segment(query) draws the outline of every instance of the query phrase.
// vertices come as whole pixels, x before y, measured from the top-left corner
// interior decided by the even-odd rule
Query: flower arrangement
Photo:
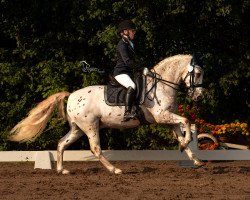
[[[217,126],[210,123],[205,122],[205,120],[201,119],[196,119],[195,122],[196,126],[197,124],[197,129],[198,133],[209,133],[213,134],[213,131],[215,128]]]
[[[200,150],[214,150],[219,148],[220,144],[218,143],[211,143],[207,142],[209,143],[199,144],[198,145],[200,146],[198,146]]]
[[[179,105],[178,108],[179,113],[183,116],[187,117],[190,121],[195,123],[197,125],[197,129],[198,133],[209,133],[218,136],[224,135],[231,136],[239,135],[248,136],[250,135],[249,132],[249,128],[247,123],[243,122],[235,122],[218,125],[214,125],[210,123],[205,122],[205,120],[201,119],[200,120],[197,116],[198,111],[199,111],[197,107],[193,106],[194,107],[190,107],[189,105]]]
[[[215,126],[214,131],[213,129],[212,134],[218,135],[227,134],[235,135],[240,134],[248,136],[249,135],[248,128],[248,127],[247,123],[234,122],[236,123],[232,123],[220,125]]]

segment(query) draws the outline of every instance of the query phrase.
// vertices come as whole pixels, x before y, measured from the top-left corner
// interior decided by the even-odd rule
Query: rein
[[[150,76],[152,78],[153,82],[153,83],[150,89],[145,93],[145,97],[151,101],[153,101],[155,97],[156,99],[158,104],[160,105],[160,103],[157,98],[156,94],[157,84],[158,82],[162,82],[163,84],[167,85],[172,88],[176,90],[179,90],[179,87],[177,88],[173,87],[175,86],[171,86],[173,85],[180,86],[178,85],[180,84],[173,83],[173,82],[162,79],[160,75],[155,72],[148,71],[147,75],[144,76]],[[151,100],[148,95],[152,90],[154,90],[153,97]],[[169,84],[173,84],[171,85]]]
[[[166,85],[176,90],[185,93],[179,89],[180,84],[175,83],[161,78],[161,76],[155,72],[152,72],[148,70],[143,74],[146,76],[150,76],[152,78],[153,82],[152,87],[145,93],[145,97],[146,97],[151,101],[153,101],[154,98],[156,98],[158,105],[159,103],[159,102],[157,98],[156,93],[157,83],[160,82],[161,82]],[[185,77],[184,80],[184,82],[189,75],[190,77],[190,86],[186,88],[189,89],[191,89],[194,93],[194,89],[197,87],[202,87],[202,84],[195,84],[194,81],[194,70],[195,66],[191,64],[192,70],[189,71]],[[153,89],[154,91],[154,95],[152,99],[149,98],[148,95]],[[173,86],[177,86],[177,88],[175,87]]]
[[[165,80],[165,79],[160,78],[159,79],[160,75],[155,72],[153,72],[154,74],[153,81],[155,79],[159,81],[157,82],[161,82],[166,85],[167,85],[172,88],[176,90],[179,90],[179,88],[180,87],[176,88],[172,86],[173,85],[179,86],[180,85],[175,83],[174,83],[170,81]],[[158,75],[159,77],[156,76]],[[173,84],[171,85],[169,84]]]

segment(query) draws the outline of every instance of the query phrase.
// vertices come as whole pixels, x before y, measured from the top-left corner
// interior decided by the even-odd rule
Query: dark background
[[[211,123],[217,124],[231,122],[236,120],[249,122],[249,78],[250,74],[249,65],[250,58],[249,39],[250,32],[249,23],[250,2],[246,0],[208,0],[194,1],[182,0],[130,1],[90,0],[86,1],[76,0],[67,1],[63,0],[1,0],[0,5],[0,130],[0,150],[19,149],[35,149],[56,148],[56,144],[59,138],[66,134],[68,127],[66,123],[58,123],[54,116],[50,122],[46,133],[35,142],[29,142],[21,145],[7,141],[6,137],[10,129],[27,114],[30,109],[45,98],[54,93],[65,90],[71,92],[88,85],[97,84],[105,84],[109,73],[114,67],[115,48],[118,41],[116,33],[117,24],[124,19],[132,19],[137,28],[136,41],[138,59],[142,66],[150,68],[163,59],[176,54],[191,54],[196,53],[204,56],[204,79],[206,90],[204,100],[197,104],[200,109],[199,116]],[[167,134],[169,130],[162,126],[150,125],[131,130],[102,130],[102,144],[104,148],[125,149],[163,149],[169,146],[175,146],[175,141]],[[85,60],[92,66],[106,71],[104,75],[95,72],[84,73],[78,62]],[[75,143],[76,148],[88,148],[88,143],[84,137],[80,142]],[[181,104],[191,103],[180,96],[179,100]]]

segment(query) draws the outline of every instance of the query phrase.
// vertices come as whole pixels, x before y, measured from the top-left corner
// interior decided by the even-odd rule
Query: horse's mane
[[[173,56],[169,57],[168,57],[164,59],[154,66],[153,68],[156,69],[161,66],[164,65],[173,66],[173,62],[174,64],[178,59],[178,61],[181,60],[185,59],[189,59],[193,56],[189,55],[180,54],[178,55]]]

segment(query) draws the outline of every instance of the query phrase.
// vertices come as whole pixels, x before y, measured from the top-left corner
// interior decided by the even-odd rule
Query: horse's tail
[[[9,139],[12,141],[23,142],[30,140],[35,140],[42,132],[46,126],[46,125],[48,121],[52,115],[52,113],[56,105],[58,105],[58,109],[60,116],[66,120],[67,120],[66,117],[64,109],[64,98],[69,96],[71,94],[68,92],[61,92],[50,96],[46,99],[38,104],[36,107],[31,110],[26,118],[21,121],[11,130]]]

